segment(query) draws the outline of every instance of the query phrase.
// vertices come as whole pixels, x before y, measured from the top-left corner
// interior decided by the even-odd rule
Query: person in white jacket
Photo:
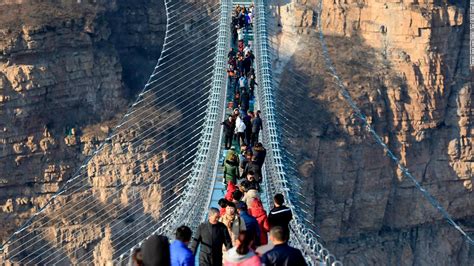
[[[245,47],[243,51],[245,56],[246,55],[247,55],[248,52],[251,51],[251,44],[250,43],[246,46]]]
[[[237,140],[239,141],[240,145],[241,146],[245,144],[245,134],[246,126],[240,116],[237,116],[236,123],[235,131]]]
[[[238,37],[239,42],[240,40],[244,40],[244,30],[243,28],[239,28],[237,31]]]
[[[239,79],[239,89],[243,88],[247,88],[248,82],[246,77],[244,76],[246,75],[242,75]]]

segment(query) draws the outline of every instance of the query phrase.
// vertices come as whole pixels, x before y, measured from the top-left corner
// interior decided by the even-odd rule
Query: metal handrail
[[[223,118],[223,109],[225,104],[224,93],[221,92],[226,89],[226,73],[225,69],[226,59],[226,55],[229,44],[230,34],[228,27],[230,22],[231,0],[221,0],[221,15],[218,30],[218,38],[216,48],[216,55],[214,63],[212,85],[205,114],[204,125],[201,131],[198,150],[194,160],[189,180],[185,185],[186,187],[175,209],[176,213],[168,220],[151,234],[161,234],[166,235],[169,239],[174,239],[174,229],[183,224],[188,226],[195,232],[202,219],[202,214],[207,211],[208,205],[201,203],[210,201],[211,194],[202,192],[212,191],[213,181],[213,176],[218,166],[214,163],[218,160],[218,155],[215,151],[219,149],[221,128],[219,123]],[[136,245],[128,252],[121,255],[118,261],[119,265],[127,262],[134,249],[142,244],[146,238]]]
[[[268,202],[272,201],[269,195],[281,193],[285,196],[288,206],[293,210],[294,218],[291,222],[291,243],[302,251],[307,261],[312,265],[342,265],[322,244],[318,242],[317,235],[311,230],[306,225],[303,218],[296,212],[295,207],[290,196],[290,190],[288,184],[289,180],[285,169],[283,156],[284,152],[280,144],[281,142],[278,132],[278,123],[276,103],[274,99],[275,93],[273,83],[270,46],[268,42],[267,22],[266,13],[266,5],[265,0],[255,0],[254,42],[256,61],[256,70],[259,87],[256,94],[257,99],[260,104],[264,123],[263,134],[262,138],[265,146],[268,148],[265,172],[267,183],[266,183]]]

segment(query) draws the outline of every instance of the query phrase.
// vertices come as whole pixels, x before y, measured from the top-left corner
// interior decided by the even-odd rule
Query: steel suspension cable
[[[10,241],[13,236],[19,233],[25,229],[27,225],[31,222],[34,217],[35,217],[44,210],[44,208],[48,206],[51,201],[55,199],[57,195],[53,195],[53,196],[47,204],[39,211],[32,216],[30,220],[29,220],[19,229],[4,243],[0,247],[0,251],[4,251],[3,250],[4,245]],[[85,165],[90,161],[93,156],[91,157],[89,157],[84,164]],[[68,182],[64,185],[66,185],[72,181],[73,180],[68,180]],[[94,155],[97,154],[98,151],[97,150],[94,154]],[[78,171],[79,171],[83,168],[81,166]],[[60,191],[57,193],[62,193],[60,188]],[[146,85],[144,89],[144,90],[146,89]],[[166,5],[166,2],[165,3]]]
[[[143,138],[138,140],[134,142],[131,143],[133,144],[137,143],[143,139],[145,138]],[[168,121],[169,123],[174,121],[177,117],[175,119],[169,120]],[[194,95],[189,96],[192,97],[194,97]],[[148,130],[150,130],[149,128]]]
[[[107,199],[110,198],[116,194],[117,194],[121,191],[117,190],[116,192],[108,196]],[[186,142],[181,145],[175,148],[175,150],[189,143]],[[156,148],[149,152],[150,153],[151,153],[159,148],[160,147],[156,147]],[[85,223],[83,222],[87,222],[92,223],[87,220],[81,222]],[[137,166],[133,169],[139,168],[141,166]],[[86,212],[89,210],[84,211],[80,210],[80,212]],[[88,199],[86,198],[81,201],[85,201]],[[96,221],[97,220],[101,217],[96,217]],[[23,245],[29,244],[31,244],[27,242]],[[76,205],[80,205],[81,202],[80,202]],[[138,193],[140,191],[137,191],[134,193]],[[91,203],[88,205],[92,205],[94,203]],[[103,207],[105,208],[108,206],[106,205]],[[180,166],[175,166],[175,168],[179,167]],[[166,170],[164,169],[163,169],[161,170]],[[72,215],[73,214],[69,215],[72,216]],[[172,152],[171,150],[170,153]],[[145,189],[144,187],[143,189]],[[89,197],[91,197],[90,195]]]

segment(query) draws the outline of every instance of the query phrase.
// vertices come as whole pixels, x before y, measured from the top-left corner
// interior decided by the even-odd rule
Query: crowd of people
[[[208,220],[200,225],[194,235],[190,228],[183,225],[176,229],[175,239],[170,245],[167,236],[154,235],[147,239],[140,248],[136,249],[132,257],[132,266],[194,266],[197,253],[200,266],[258,266],[262,265],[269,266],[303,266],[307,264],[300,250],[292,247],[288,244],[289,236],[289,224],[292,218],[291,210],[284,205],[284,198],[282,194],[275,194],[274,199],[274,207],[267,216],[259,197],[250,199],[251,207],[248,207],[246,202],[242,200],[242,194],[237,189],[233,194],[232,201],[224,200],[219,202],[221,209],[209,208]]]
[[[194,265],[196,255],[201,266],[257,266],[262,265],[273,266],[294,266],[307,265],[301,251],[288,245],[292,215],[291,209],[284,205],[285,198],[281,193],[273,196],[273,208],[267,215],[260,197],[262,190],[262,167],[265,161],[266,149],[259,141],[259,134],[263,127],[260,111],[253,112],[251,106],[257,84],[253,65],[255,59],[247,33],[252,27],[253,15],[253,5],[246,7],[238,6],[234,9],[231,27],[233,35],[232,44],[233,48],[228,52],[228,91],[232,98],[229,108],[233,111],[223,123],[225,153],[224,164],[225,197],[218,201],[219,208],[210,208],[207,221],[199,225],[194,235],[190,228],[184,225],[176,229],[175,240],[170,246],[166,237],[155,235],[146,240],[140,249],[136,250],[132,257],[134,265],[161,265],[184,266]]]

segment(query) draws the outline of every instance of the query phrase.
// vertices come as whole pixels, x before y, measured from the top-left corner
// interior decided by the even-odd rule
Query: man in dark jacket
[[[236,56],[236,52],[235,52],[234,48],[231,48],[229,52],[228,53],[228,59],[234,58]]]
[[[227,120],[221,123],[224,126],[223,131],[224,129],[225,143],[225,149],[230,149],[232,145],[232,141],[234,133],[235,127],[235,123],[232,116],[229,116]]]
[[[255,55],[254,55],[252,50],[250,50],[247,54],[251,61],[253,63],[255,59]],[[249,71],[248,75],[249,74],[254,74],[254,71],[253,73]]]
[[[292,214],[291,209],[283,205],[284,201],[284,196],[279,193],[274,196],[274,207],[270,212],[268,216],[268,221],[270,228],[277,226],[280,226],[285,229],[288,233],[289,235],[289,224],[292,219]]]
[[[244,170],[245,175],[246,177],[249,172],[253,172],[254,174],[255,180],[259,183],[261,183],[263,178],[262,177],[262,169],[260,165],[257,160],[257,158],[254,154],[251,159],[251,161],[246,163],[246,167]]]
[[[236,25],[232,27],[232,40],[233,44],[236,44],[237,43],[238,35],[238,26]]]
[[[247,211],[248,209],[247,204],[244,202],[239,202],[237,205],[237,209],[240,216],[244,221],[245,222],[246,230],[253,238],[253,242],[252,246],[254,249],[258,246],[260,245],[260,229],[258,223],[258,221],[253,217],[249,215]]]
[[[240,104],[241,108],[244,112],[246,115],[248,108],[249,110],[250,100],[250,96],[244,87],[240,96]],[[245,124],[245,121],[244,122]]]
[[[256,117],[252,120],[252,146],[254,146],[257,141],[258,143],[259,132],[263,129],[263,125],[260,115],[261,113],[259,109],[256,113]]]
[[[232,246],[232,242],[227,227],[223,223],[219,222],[219,211],[216,207],[209,210],[209,220],[199,225],[191,247],[191,249],[195,256],[200,243],[201,245],[199,259],[199,266],[221,266],[223,257],[222,248],[224,244],[228,251]]]
[[[244,115],[242,119],[245,125],[246,125],[245,134],[246,143],[249,148],[251,144],[252,128],[251,118],[252,112],[250,111],[248,111],[246,115]]]
[[[257,191],[261,192],[261,190],[259,182],[255,180],[255,173],[252,171],[248,171],[247,175],[246,176],[246,180],[242,181],[241,184],[241,185],[244,189],[246,191],[253,189],[257,190]]]
[[[274,248],[264,254],[261,259],[262,265],[269,266],[306,266],[307,264],[300,250],[289,246],[287,242],[288,240],[288,236],[283,228],[279,226],[276,226],[270,229],[270,238],[271,242],[275,245]]]
[[[239,72],[240,75],[243,75],[244,73],[244,60],[242,56],[238,56],[237,59],[237,68]]]
[[[254,96],[255,86],[258,85],[256,81],[255,75],[253,74],[249,74],[250,76],[249,82],[249,86],[250,90],[249,89],[250,97],[253,98]],[[253,67],[250,72],[251,73],[253,69]]]
[[[253,154],[257,159],[257,163],[261,166],[259,167],[263,167],[263,166],[266,156],[266,149],[264,148],[262,143],[258,142],[259,143],[256,143],[252,150]]]
[[[247,75],[250,71],[252,64],[252,60],[249,56],[248,53],[243,61],[243,66],[244,74]]]

